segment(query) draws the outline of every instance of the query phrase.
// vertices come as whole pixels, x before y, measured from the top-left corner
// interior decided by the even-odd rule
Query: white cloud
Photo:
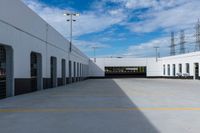
[[[185,3],[179,6],[174,7],[169,9],[164,9],[159,11],[151,11],[146,13],[146,14],[140,16],[145,20],[138,22],[132,23],[128,23],[128,28],[134,32],[142,33],[151,32],[152,32],[158,29],[163,29],[166,31],[174,30],[176,31],[182,29],[191,28],[200,16],[199,14],[200,10],[200,8],[198,8],[200,4],[200,1],[196,1],[194,0],[193,2]]]
[[[158,3],[156,0],[126,0],[125,6],[130,9],[134,9],[143,8],[152,7]]]
[[[187,28],[191,27],[191,24],[194,24],[200,16],[199,14],[200,10],[199,5],[200,5],[200,1],[198,0],[158,0],[108,0],[104,0],[104,2],[111,2],[120,3],[121,5],[120,9],[126,10],[126,12],[130,17],[135,18],[140,18],[141,20],[142,21],[130,22],[124,21],[123,24],[125,26],[133,32],[142,33],[146,33],[153,32],[159,29],[163,29],[168,32],[168,31],[173,30],[179,30],[183,28]],[[136,13],[130,11],[134,11],[137,9],[142,9],[144,8],[148,8],[148,11],[142,12],[138,13],[140,14],[134,14]]]
[[[166,55],[168,53],[166,53],[170,42],[169,39],[170,38],[166,38],[164,37],[162,38],[153,40],[149,42],[136,45],[133,45],[129,47],[127,51],[122,55],[127,57],[131,56],[129,57],[141,57],[154,56],[155,54],[155,48],[153,48],[157,46],[160,47],[160,50],[159,50],[161,53]]]
[[[76,36],[82,35],[85,34],[98,32],[102,31],[107,28],[108,28],[113,25],[119,23],[125,19],[125,15],[122,15],[122,10],[112,10],[114,11],[110,11],[110,13],[101,14],[97,12],[92,11],[90,12],[82,12],[80,16],[75,18],[78,21],[73,24],[74,31],[73,29],[73,35]],[[55,28],[62,34],[66,36],[67,36],[67,33],[69,33],[69,24],[67,24],[66,19],[67,19],[64,15],[63,17],[63,13],[67,11],[72,11],[73,13],[73,10],[69,9],[62,9],[54,7],[50,7],[40,3],[38,1],[28,0],[24,0],[27,5],[38,14],[45,20]],[[119,14],[120,12],[121,14],[121,15]],[[117,13],[118,15],[115,14]]]
[[[76,37],[81,35],[103,31],[105,29],[110,27],[115,24],[119,23],[124,20],[126,16],[122,13],[124,11],[119,9],[115,10],[111,10],[105,14],[101,14],[97,12],[82,12],[80,16],[75,18],[77,21],[73,23],[73,36]],[[51,25],[59,32],[64,36],[68,38],[69,38],[70,29],[70,25],[65,21],[67,20],[66,16],[62,16],[66,11],[77,12],[70,9],[62,9],[54,7],[50,7],[39,2],[40,1],[27,0],[23,0],[28,6],[46,21]],[[79,40],[74,40],[74,45],[75,45],[85,52],[93,50],[92,49],[92,47],[105,48],[110,47],[109,45],[98,42],[87,41]]]
[[[132,9],[133,10],[141,8],[152,8],[154,10],[161,10],[161,9],[174,7],[178,5],[182,4],[188,1],[189,0],[103,0],[104,3],[109,2],[119,3],[123,5],[123,7],[124,7],[128,9]],[[104,5],[106,4],[102,4],[100,5]]]
[[[76,35],[80,35],[90,33],[99,32],[105,30],[107,28],[108,28],[113,25],[116,24],[120,23],[124,18],[124,16],[117,16],[113,14],[112,15],[104,14],[88,13],[84,13],[86,14],[81,14],[83,15],[79,17],[78,20],[77,24],[75,26],[75,30],[76,28],[75,33]]]
[[[92,42],[81,40],[76,40],[75,39],[74,44],[78,47],[84,52],[92,51],[94,47],[100,49],[106,48],[110,48],[112,46],[105,44],[104,44],[97,42]]]

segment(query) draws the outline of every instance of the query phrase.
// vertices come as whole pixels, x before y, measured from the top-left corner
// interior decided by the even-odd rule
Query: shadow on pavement
[[[0,101],[0,104],[8,105],[10,109],[14,108],[19,107],[23,109],[29,108],[33,108],[38,109],[38,111],[16,112],[0,113],[0,126],[1,132],[6,133],[18,132],[23,133],[66,133],[66,132],[73,133],[159,133],[159,132],[138,108],[129,98],[123,91],[123,89],[118,86],[114,80],[110,79],[91,79],[71,85],[67,87],[61,87],[31,94],[23,95],[16,97],[7,99]],[[40,109],[49,109],[47,108],[55,109],[52,111],[40,111]],[[125,108],[136,108],[136,110],[122,110]],[[70,111],[63,110],[61,109],[74,109]],[[38,102],[30,102],[36,99]],[[56,93],[56,96],[52,95]],[[27,103],[21,103],[22,101]]]
[[[85,87],[81,90],[83,95],[89,96],[97,96],[98,101],[94,101],[93,105],[91,104],[92,107],[98,108],[100,107],[104,109],[107,109],[107,111],[99,111],[95,112],[85,113],[87,117],[79,116],[85,119],[85,123],[83,119],[83,121],[76,123],[78,127],[83,129],[84,132],[85,126],[91,129],[90,130],[86,132],[96,133],[94,132],[103,133],[159,133],[159,132],[132,101],[129,98],[124,92],[116,83],[114,80],[110,79],[94,79],[96,80],[91,79],[91,80],[86,81],[87,83]],[[134,110],[125,110],[120,111],[120,109],[124,109],[125,108],[134,108]]]

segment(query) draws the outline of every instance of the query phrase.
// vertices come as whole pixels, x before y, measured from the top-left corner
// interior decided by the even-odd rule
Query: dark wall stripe
[[[138,74],[134,73],[136,74],[107,74],[106,73],[105,78],[146,78],[146,73],[136,73]]]
[[[32,92],[37,91],[37,88],[33,87],[34,86],[33,83],[34,83],[32,79],[18,78],[16,79],[15,80],[15,95],[25,94],[28,93]],[[51,79],[52,78],[43,78],[43,89],[46,89],[53,88],[52,86]],[[57,78],[57,86],[64,86],[62,80],[62,78]],[[69,82],[69,78],[66,78],[66,84],[70,83]]]
[[[6,78],[4,77],[0,77],[0,99],[6,98]]]
[[[61,78],[57,78],[57,86],[62,86],[63,84],[63,79]]]
[[[24,79],[20,78],[22,79],[15,79],[15,95],[18,95],[28,93],[35,91],[36,90],[32,90],[31,87],[31,79]]]
[[[45,89],[52,88],[51,79],[52,78],[43,78],[43,89]]]

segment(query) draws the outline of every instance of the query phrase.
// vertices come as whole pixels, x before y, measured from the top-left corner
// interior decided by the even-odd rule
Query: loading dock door
[[[6,98],[6,51],[4,47],[2,46],[0,46],[0,99],[5,98]]]
[[[57,85],[57,59],[55,57],[51,57],[51,64],[50,62],[51,66],[51,87],[56,87]]]
[[[77,63],[77,80],[75,81],[80,81],[80,74],[79,67],[79,63]]]
[[[65,85],[66,83],[66,63],[65,59],[62,59],[62,69],[61,67],[62,71],[61,74],[62,72],[62,85]]]
[[[35,91],[43,89],[42,88],[42,59],[41,54],[32,52],[31,55],[31,91]]]
[[[146,67],[105,67],[105,76],[108,78],[142,78],[146,77]]]
[[[76,63],[75,61],[73,67],[74,65],[74,70],[73,68],[74,72],[73,82],[76,82]]]
[[[69,61],[69,83],[73,82],[72,81],[72,63],[73,62]]]
[[[176,76],[176,67],[174,63],[173,66],[173,76]]]
[[[196,65],[194,67],[195,71],[194,69],[195,75],[194,74],[195,78],[195,79],[199,79],[199,63],[195,63],[194,65]]]
[[[38,75],[37,70],[37,65],[38,67],[37,63],[38,65],[37,57],[36,53],[31,53],[31,91],[36,91],[37,89],[37,84],[38,86],[37,79]]]

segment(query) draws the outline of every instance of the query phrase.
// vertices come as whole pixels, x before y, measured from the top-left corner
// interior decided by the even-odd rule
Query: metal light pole
[[[69,22],[70,22],[70,48],[69,50],[71,53],[72,49],[72,38],[73,26],[73,22],[77,21],[74,19],[73,20],[73,16],[80,16],[80,14],[76,13],[64,13],[64,16],[69,16],[70,18],[66,20]]]
[[[94,51],[94,62],[96,62],[96,49],[99,47],[95,46],[93,47],[92,47]]]

